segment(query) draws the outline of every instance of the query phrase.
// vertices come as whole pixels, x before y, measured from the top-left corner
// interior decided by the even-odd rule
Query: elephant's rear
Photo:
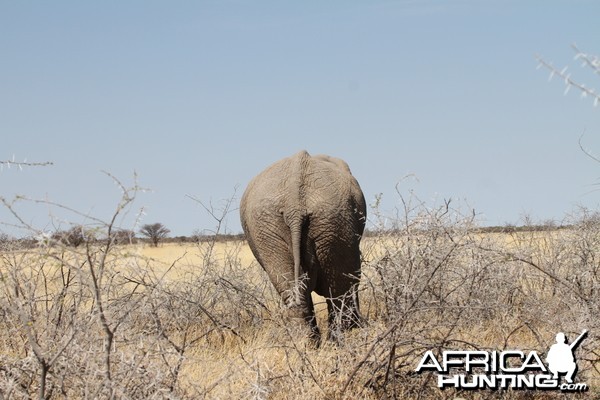
[[[292,156],[276,162],[262,172],[250,182],[242,198],[240,206],[241,222],[253,252],[261,264],[261,252],[267,252],[274,242],[286,241],[290,252],[294,253],[293,258],[298,262],[302,258],[317,258],[322,265],[339,264],[333,267],[343,274],[350,273],[360,268],[358,248],[366,219],[366,206],[363,194],[358,183],[345,162],[339,159],[323,155],[311,156],[304,150]],[[302,237],[308,238],[314,245],[306,248],[311,243],[299,242]],[[310,265],[304,265],[305,271]]]
[[[355,295],[360,276],[360,254],[359,245],[366,221],[366,204],[360,187],[343,160],[325,156],[312,156],[303,151],[270,166],[251,181],[242,198],[240,206],[241,220],[250,248],[288,305],[295,305],[304,310],[304,318],[313,326],[313,332],[317,331],[310,292],[314,291],[328,298],[330,322],[335,315],[346,314],[341,319],[349,322],[336,324],[345,328],[353,326],[358,318],[358,301]],[[306,278],[303,285],[298,284],[301,273]]]

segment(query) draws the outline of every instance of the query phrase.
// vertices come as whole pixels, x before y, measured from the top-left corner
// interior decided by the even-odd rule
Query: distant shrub
[[[129,244],[134,244],[138,242],[136,236],[135,231],[131,230],[120,229],[112,232],[111,237],[114,244],[120,245]]]
[[[15,239],[9,236],[8,234],[4,233],[0,233],[0,250],[5,250],[9,249],[15,245],[16,243]]]
[[[188,240],[195,243],[218,242],[224,242],[234,240],[245,240],[245,233],[230,234],[230,233],[225,234],[221,233],[215,234],[211,231],[204,233],[207,231],[199,230],[195,230],[191,237]]]
[[[64,231],[58,231],[51,235],[52,241],[69,246],[76,247],[80,246],[88,241],[94,241],[95,239],[94,235],[92,231],[82,226],[74,226],[68,230]]]

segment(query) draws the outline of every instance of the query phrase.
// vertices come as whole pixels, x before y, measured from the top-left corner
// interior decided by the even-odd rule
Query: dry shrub
[[[562,331],[573,341],[583,329],[596,333],[600,327],[597,317],[599,311],[598,288],[600,224],[585,210],[571,219],[567,228],[543,232],[531,230],[509,234],[482,233],[476,224],[475,214],[451,208],[449,201],[438,207],[429,208],[412,196],[408,201],[401,197],[403,208],[391,227],[385,227],[367,243],[364,256],[371,261],[366,264],[363,286],[363,309],[371,320],[381,322],[377,336],[353,372],[355,379],[380,396],[398,398],[446,398],[456,395],[479,398],[547,398],[553,395],[546,392],[512,391],[461,393],[437,389],[434,376],[430,374],[417,375],[413,372],[421,356],[429,349],[439,354],[444,350],[536,350],[542,357],[554,342],[555,333]],[[598,340],[591,335],[579,348],[579,381],[589,383],[592,397],[598,395]]]
[[[560,393],[521,391],[495,391],[461,392],[438,389],[433,373],[415,374],[414,369],[426,350],[517,349],[545,354],[557,331],[565,331],[571,340],[584,328],[592,333],[578,349],[579,381],[589,383],[590,391],[579,396],[598,396],[598,276],[600,249],[600,224],[594,214],[583,209],[569,221],[569,227],[548,232],[481,233],[473,214],[452,208],[449,202],[430,208],[415,198],[401,199],[402,208],[390,224],[374,209],[376,234],[363,240],[363,277],[360,290],[364,327],[346,333],[342,344],[324,343],[318,348],[307,338],[304,328],[287,319],[278,296],[257,263],[244,263],[240,257],[243,241],[228,242],[224,250],[217,251],[219,227],[213,240],[197,243],[197,258],[184,256],[167,265],[141,256],[136,247],[117,245],[115,220],[128,208],[135,193],[123,187],[123,197],[109,223],[96,220],[95,234],[107,240],[87,240],[77,247],[42,241],[36,249],[2,245],[0,269],[0,393],[7,398],[140,398],[365,399],[398,398],[445,399],[457,396],[468,398],[560,398]],[[322,299],[316,298],[320,326],[327,325]],[[220,227],[224,215],[216,217]]]

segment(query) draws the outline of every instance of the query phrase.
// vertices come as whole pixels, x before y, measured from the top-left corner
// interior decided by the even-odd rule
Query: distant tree
[[[163,224],[159,223],[149,224],[143,225],[140,230],[140,234],[150,239],[155,247],[157,247],[159,242],[164,238],[166,238],[170,232],[170,230],[166,228]]]

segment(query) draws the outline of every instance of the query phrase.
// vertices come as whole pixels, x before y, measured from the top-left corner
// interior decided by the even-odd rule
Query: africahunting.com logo
[[[419,373],[426,371],[436,372],[438,379],[437,383],[439,388],[478,389],[526,389],[559,390],[567,392],[576,392],[588,390],[587,383],[574,383],[577,366],[575,356],[575,349],[587,335],[586,329],[574,340],[569,345],[563,332],[556,334],[556,343],[551,346],[546,357],[546,365],[535,350],[527,353],[519,350],[495,351],[443,351],[439,360],[431,350],[427,351],[421,359],[415,371]],[[564,375],[564,382],[560,381]]]

